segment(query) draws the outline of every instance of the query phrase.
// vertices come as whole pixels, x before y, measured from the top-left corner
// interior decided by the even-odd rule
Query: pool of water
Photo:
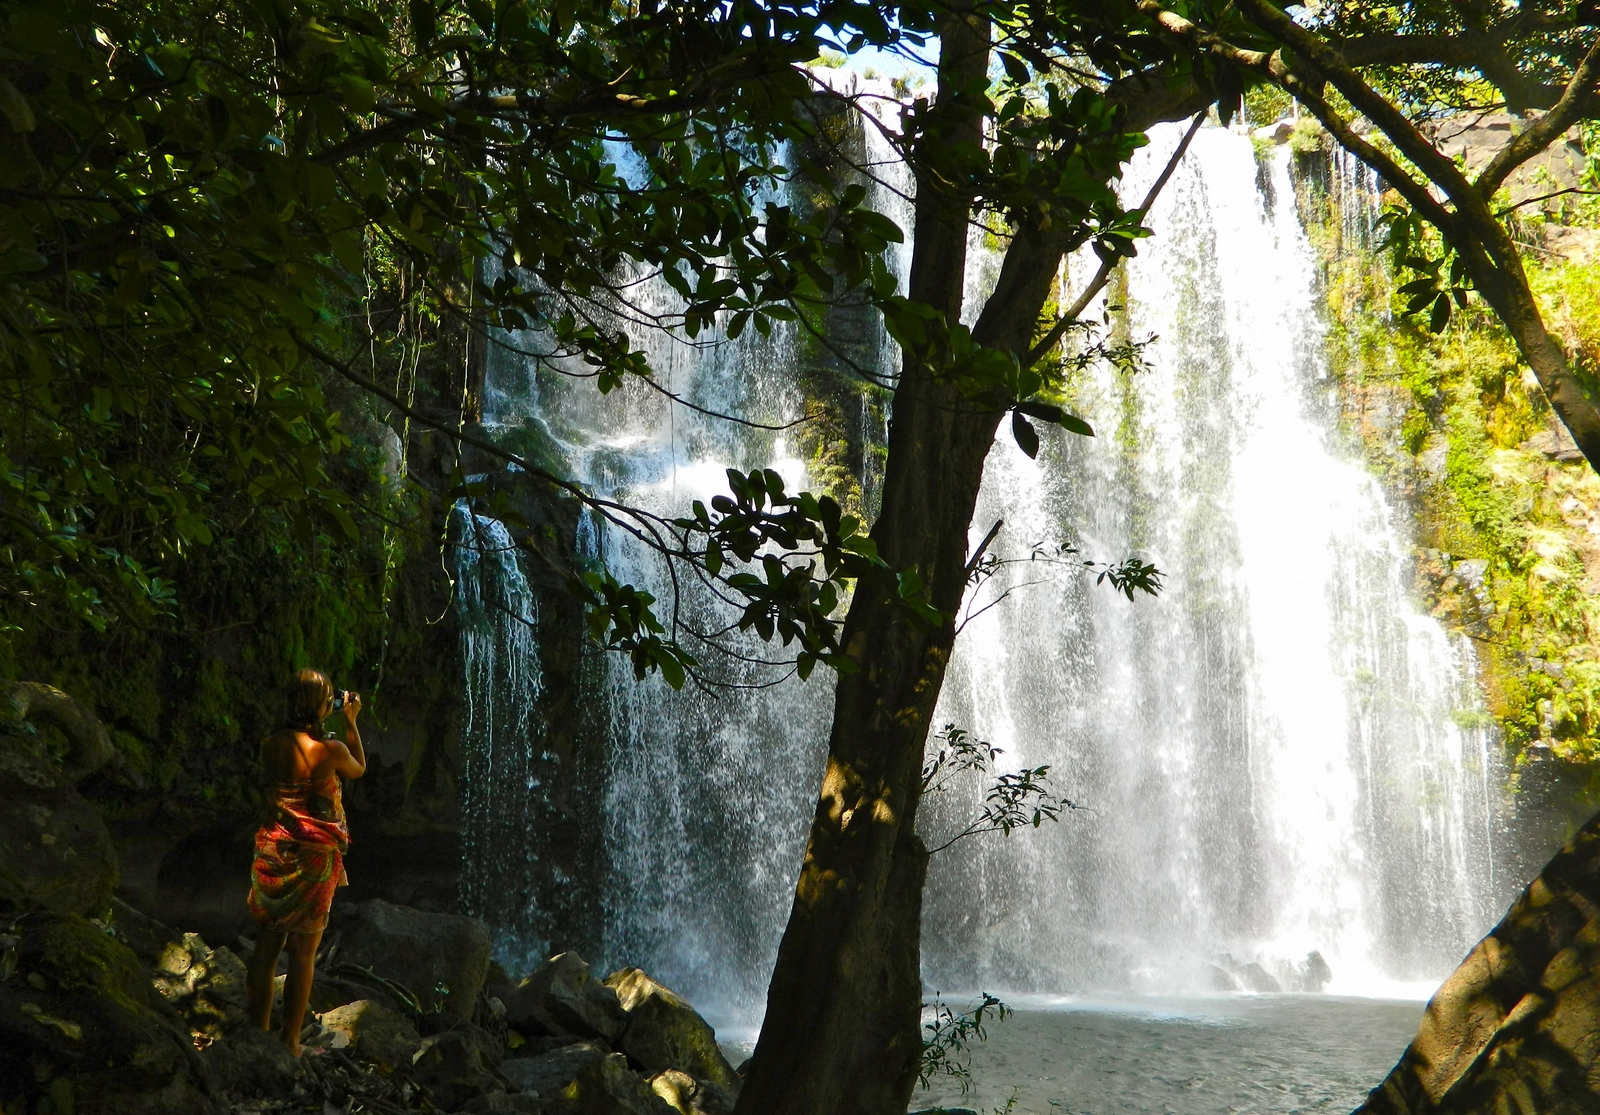
[[[988,1027],[988,1040],[971,1051],[969,1091],[952,1079],[935,1080],[913,1099],[912,1110],[940,1105],[1003,1113],[1014,1115],[1293,1115],[1297,1113],[1349,1113],[1384,1078],[1413,1036],[1423,1012],[1424,1002],[1313,995],[1238,996],[1186,999],[1017,999],[1013,1015]]]

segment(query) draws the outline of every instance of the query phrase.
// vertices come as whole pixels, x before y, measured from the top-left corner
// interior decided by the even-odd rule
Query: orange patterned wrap
[[[335,889],[348,883],[343,863],[349,840],[338,775],[331,775],[319,781],[293,781],[274,784],[268,796],[269,817],[256,834],[252,882],[248,899],[251,915],[265,927],[290,932],[316,932],[325,928]]]

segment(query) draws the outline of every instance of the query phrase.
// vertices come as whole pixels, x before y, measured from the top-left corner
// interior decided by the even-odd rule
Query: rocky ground
[[[273,1036],[245,1025],[245,959],[251,943],[241,937],[232,948],[168,926],[114,896],[119,867],[105,823],[75,787],[86,771],[64,760],[85,752],[70,737],[99,729],[91,715],[79,726],[69,715],[50,725],[68,746],[18,717],[0,728],[0,1115],[245,1115],[423,1112],[526,1115],[730,1115],[742,1079],[717,1048],[713,1030],[684,1000],[633,967],[599,978],[577,954],[567,951],[517,979],[489,959],[489,931],[476,919],[384,902],[337,902],[319,955],[303,1058],[296,1061]],[[64,695],[38,686],[36,708],[82,709]]]
[[[576,953],[559,954],[517,982],[488,959],[488,932],[475,919],[420,911],[376,900],[345,908],[324,940],[302,1060],[296,1061],[272,1035],[245,1025],[243,959],[233,951],[169,929],[115,899],[109,920],[34,911],[13,919],[0,943],[0,1109],[9,1114],[123,1113],[218,1114],[456,1112],[492,1115],[728,1115],[741,1080],[719,1051],[712,1029],[687,1002],[634,968],[600,979]]]

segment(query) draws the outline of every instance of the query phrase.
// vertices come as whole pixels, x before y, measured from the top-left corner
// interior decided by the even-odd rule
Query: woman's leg
[[[300,1053],[299,1035],[308,1003],[313,979],[314,961],[323,930],[312,932],[293,932],[288,935],[288,946],[289,961],[285,987],[281,1029],[283,1042],[297,1057]]]
[[[284,946],[286,935],[283,931],[262,927],[248,965],[246,986],[247,996],[247,1014],[250,1024],[262,1030],[270,1030],[270,1019],[274,996],[274,981],[278,958]]]

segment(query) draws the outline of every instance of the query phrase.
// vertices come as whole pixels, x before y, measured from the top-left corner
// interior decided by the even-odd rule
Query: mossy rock
[[[6,1110],[28,1110],[40,1098],[48,1096],[57,1110],[67,1101],[78,1115],[209,1115],[219,1109],[187,1027],[155,990],[143,965],[131,950],[88,919],[74,914],[35,914],[22,918],[13,930],[16,970],[0,984],[0,1102]]]
[[[102,916],[108,911],[117,877],[117,861],[107,828],[94,807],[77,792],[57,766],[35,752],[25,740],[0,734],[0,902],[22,908]]]
[[[636,968],[625,968],[607,977],[604,984],[614,990],[628,1018],[616,1047],[651,1074],[676,1069],[699,1081],[706,1081],[735,1095],[743,1082],[717,1046],[714,1030],[689,1003]]]
[[[549,1108],[550,1115],[678,1115],[677,1111],[629,1067],[628,1060],[623,1054],[614,1053],[590,1062],[553,1100]]]

